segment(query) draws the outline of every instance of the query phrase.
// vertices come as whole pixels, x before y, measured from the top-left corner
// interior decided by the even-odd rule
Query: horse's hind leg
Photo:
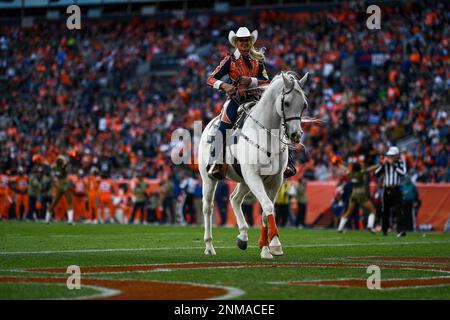
[[[217,181],[211,179],[205,176],[203,179],[203,188],[202,211],[203,209],[205,231],[204,233],[205,251],[204,251],[206,255],[216,255],[216,253],[212,241],[213,240],[212,233],[212,225],[213,203],[213,199],[217,183]]]
[[[237,237],[237,246],[244,251],[247,247],[248,239],[247,231],[249,227],[242,212],[242,208],[241,206],[242,202],[247,194],[251,191],[245,183],[239,183],[234,190],[230,196],[231,203],[237,222],[239,230],[239,234]]]

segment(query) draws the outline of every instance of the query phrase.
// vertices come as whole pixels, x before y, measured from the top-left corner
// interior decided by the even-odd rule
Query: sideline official
[[[403,158],[400,157],[400,150],[394,146],[389,148],[385,160],[381,162],[379,166],[375,169],[374,173],[377,178],[383,176],[383,185],[382,212],[382,229],[383,235],[387,235],[388,231],[391,214],[397,219],[397,237],[402,237],[406,235],[406,226],[405,215],[402,206],[402,194],[401,187],[402,179],[406,174],[406,164]]]

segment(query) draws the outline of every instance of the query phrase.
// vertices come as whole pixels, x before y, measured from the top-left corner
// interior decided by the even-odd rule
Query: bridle
[[[296,143],[288,142],[284,141],[284,137],[289,141],[290,141],[287,131],[287,124],[289,121],[298,120],[302,121],[303,112],[307,106],[307,104],[304,105],[299,116],[290,117],[286,117],[285,110],[285,96],[293,91],[295,87],[295,83],[291,89],[287,91],[283,88],[281,96],[282,125],[284,133],[283,137],[277,136],[267,128],[251,115],[251,113],[254,109],[249,112],[246,108],[242,107],[243,112],[245,113],[247,117],[251,119],[259,126],[269,134],[277,139],[283,146],[277,154],[284,152],[287,146],[290,149],[296,149]],[[252,140],[246,135],[239,131],[239,135],[241,136],[248,142],[258,149],[266,153],[270,158],[273,153],[268,150]],[[230,98],[235,99],[235,96]],[[304,147],[303,144],[299,144]]]
[[[295,87],[295,83],[290,90],[287,91],[283,88],[281,96],[281,105],[282,119],[282,123],[284,130],[284,135],[288,140],[290,139],[287,133],[287,125],[288,121],[299,120],[301,124],[304,109],[306,108],[306,103],[303,107],[299,116],[290,117],[286,118],[285,109],[285,96],[293,91]],[[280,140],[280,141],[284,143],[285,142]],[[291,144],[293,143],[288,143]]]

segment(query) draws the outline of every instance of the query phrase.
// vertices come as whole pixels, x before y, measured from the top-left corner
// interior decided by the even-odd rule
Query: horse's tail
[[[301,122],[302,124],[306,123],[309,124],[322,126],[323,125],[327,122],[326,121],[318,118],[310,117],[306,116],[302,116],[301,118]],[[307,149],[305,145],[302,143],[301,143],[298,145],[301,147],[299,148],[304,150],[305,154],[307,153]],[[288,148],[293,149],[298,149],[298,147],[291,147],[291,146]]]
[[[322,119],[305,116],[302,116],[301,118],[301,122],[304,123],[316,125],[325,125],[326,121]]]

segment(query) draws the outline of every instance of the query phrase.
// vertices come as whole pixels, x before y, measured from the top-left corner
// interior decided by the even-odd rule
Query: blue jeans
[[[239,107],[239,103],[235,99],[231,99],[226,101],[223,108],[221,115],[221,120],[219,125],[217,134],[221,133],[222,137],[222,156],[225,157],[226,147],[226,130],[231,129],[233,125],[236,120],[238,114],[237,112]],[[218,155],[215,152],[215,148],[211,148],[211,158],[214,154]]]
[[[226,129],[230,129],[234,123],[237,117],[237,114],[239,106],[238,102],[234,99],[232,99],[225,102],[221,117],[221,121],[219,125],[219,129],[222,134],[223,137],[225,137],[225,133]]]

